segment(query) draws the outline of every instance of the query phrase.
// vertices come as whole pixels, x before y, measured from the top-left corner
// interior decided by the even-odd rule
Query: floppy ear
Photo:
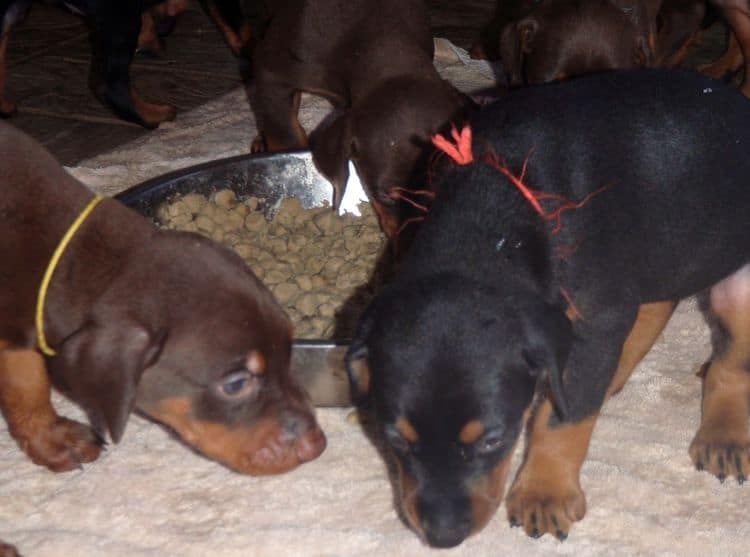
[[[561,310],[545,303],[544,305],[529,309],[523,313],[525,338],[525,343],[522,353],[535,376],[547,373],[551,393],[559,416],[564,421],[569,414],[563,381],[563,373],[570,350],[573,338],[572,326],[565,314]]]
[[[349,174],[348,162],[352,155],[352,138],[351,120],[349,114],[345,113],[336,118],[329,126],[315,133],[310,139],[313,160],[317,168],[332,184],[334,188],[333,208],[337,210],[343,197]]]
[[[371,372],[368,359],[369,353],[367,342],[373,328],[377,302],[376,300],[368,307],[360,318],[355,335],[345,357],[345,362],[349,380],[352,400],[358,407],[364,403],[370,391],[371,381]]]
[[[636,39],[634,47],[634,59],[636,67],[643,68],[651,66],[653,61],[653,53],[646,37],[639,35]]]
[[[53,377],[63,382],[75,400],[90,412],[96,421],[105,423],[112,439],[116,444],[121,439],[128,418],[134,407],[138,383],[144,370],[157,360],[166,338],[166,333],[153,334],[140,324],[120,322],[116,325],[89,322],[64,341],[57,354],[48,361],[48,369]]]
[[[519,86],[523,84],[523,77],[524,57],[531,52],[531,42],[538,28],[538,24],[535,19],[528,17],[518,22],[508,24],[502,30],[500,42],[500,48],[501,62],[509,81],[509,85],[514,86]]]
[[[538,22],[535,18],[527,17],[518,22],[516,26],[520,50],[523,54],[528,54],[532,52],[532,48],[531,44],[535,36],[539,26]]]
[[[351,397],[356,406],[362,405],[365,401],[370,389],[370,370],[368,360],[368,348],[360,341],[355,341],[347,351],[345,358],[346,368],[350,386]]]

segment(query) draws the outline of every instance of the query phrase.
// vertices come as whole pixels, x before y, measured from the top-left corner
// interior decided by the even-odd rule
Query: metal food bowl
[[[268,206],[274,207],[286,197],[297,197],[305,209],[309,209],[322,206],[333,199],[333,187],[316,169],[309,151],[254,155],[242,155],[216,160],[179,170],[151,179],[122,192],[114,197],[146,217],[155,219],[157,208],[164,202],[186,193],[198,193],[208,196],[220,189],[232,189],[240,199],[255,196],[265,198]]]
[[[153,220],[160,205],[180,195],[196,193],[208,196],[221,189],[232,189],[241,200],[253,196],[265,199],[266,210],[273,212],[286,197],[297,197],[306,210],[329,204],[333,197],[333,186],[316,170],[309,150],[286,153],[236,156],[208,162],[176,171],[151,179],[117,194],[115,198],[144,216]],[[350,406],[350,392],[343,364],[343,357],[348,345],[347,341],[315,340],[295,340],[292,355],[292,373],[298,378],[316,406]]]

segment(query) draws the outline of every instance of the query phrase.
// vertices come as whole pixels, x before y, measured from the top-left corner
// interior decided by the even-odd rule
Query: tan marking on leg
[[[636,321],[624,344],[616,373],[607,392],[607,399],[619,392],[628,379],[637,365],[649,351],[667,324],[676,306],[675,302],[657,302],[640,306]]]
[[[131,88],[131,98],[135,109],[149,127],[157,127],[161,122],[174,120],[176,113],[175,108],[169,105],[157,104],[147,102],[142,99],[134,88]]]
[[[713,359],[703,373],[702,419],[699,429],[690,445],[689,453],[697,469],[705,469],[723,481],[728,476],[734,476],[742,484],[750,472],[750,435],[748,429],[750,390],[750,265],[711,289],[711,308],[729,333],[729,344],[723,352]]]
[[[471,420],[464,425],[459,434],[459,442],[466,444],[474,444],[485,432],[485,426],[480,420]]]
[[[544,400],[532,419],[530,439],[525,461],[510,490],[506,503],[509,521],[514,525],[522,524],[527,534],[536,538],[548,532],[561,539],[565,538],[572,523],[583,518],[586,510],[585,497],[579,483],[579,473],[586,455],[596,416],[591,417],[575,424],[566,424],[550,429],[548,424],[553,412],[553,407],[549,400]]]
[[[50,397],[51,387],[42,356],[34,350],[17,350],[5,349],[0,351],[0,408],[7,421],[11,435],[32,461],[57,472],[79,467],[81,463],[96,460],[101,449],[101,441],[88,426],[58,416],[51,404]]]
[[[143,11],[141,18],[142,22],[141,26],[141,30],[138,37],[137,46],[137,51],[148,51],[155,55],[160,56],[164,54],[163,44],[157,34],[156,27],[154,9]]]
[[[531,418],[529,442],[524,462],[510,490],[506,503],[509,519],[512,524],[522,524],[527,534],[536,538],[548,532],[560,539],[565,539],[573,522],[581,520],[586,512],[585,496],[580,486],[579,477],[598,413],[575,424],[565,424],[552,428],[548,427],[554,408],[549,400],[544,400]],[[607,393],[607,398],[621,389],[634,369],[656,340],[671,316],[675,306],[671,301],[641,305],[634,325],[625,342],[618,367]]]
[[[5,88],[7,65],[7,47],[9,32],[6,32],[0,39],[0,116],[9,116],[16,112],[16,105],[10,102],[5,99]]]

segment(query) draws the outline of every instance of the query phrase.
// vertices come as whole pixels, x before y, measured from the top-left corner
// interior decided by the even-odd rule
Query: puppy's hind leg
[[[98,457],[102,446],[102,440],[86,425],[58,416],[50,402],[51,387],[42,356],[34,350],[15,350],[3,347],[0,341],[0,408],[8,424],[10,433],[24,452],[37,464],[45,466],[55,472],[67,471],[79,467],[81,463],[93,461]]]
[[[256,82],[253,106],[258,122],[259,136],[252,142],[251,152],[273,152],[296,149],[304,149],[308,147],[308,137],[298,118],[302,92],[293,88],[267,70],[262,68],[256,70]]]
[[[722,481],[728,476],[734,476],[742,484],[750,472],[750,436],[748,430],[750,394],[750,263],[712,288],[710,292],[710,306],[708,316],[713,332],[713,355],[702,376],[703,385],[702,414],[701,424],[689,448],[690,455],[697,469],[709,471]]]

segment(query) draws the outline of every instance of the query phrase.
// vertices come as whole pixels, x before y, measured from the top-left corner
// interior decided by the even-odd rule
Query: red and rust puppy
[[[612,69],[626,69],[652,66],[653,53],[651,44],[655,21],[651,15],[651,6],[645,2],[614,2],[610,0],[547,0],[534,8],[523,18],[504,27],[500,39],[500,57],[510,85],[514,86],[537,84],[583,74]]]
[[[695,73],[663,70],[614,71],[514,91],[478,114],[462,132],[459,146],[442,146],[464,162],[436,180],[437,195],[394,281],[377,296],[364,314],[347,357],[351,383],[359,405],[399,471],[398,498],[411,527],[432,546],[454,546],[484,526],[501,502],[510,458],[527,417],[528,445],[524,460],[506,499],[509,519],[534,537],[549,533],[564,540],[573,522],[583,518],[587,506],[578,478],[597,416],[606,398],[619,390],[666,324],[677,300],[710,287],[710,319],[717,324],[715,352],[704,378],[703,419],[689,451],[697,467],[743,481],[750,472],[750,439],[748,435],[748,397],[750,393],[750,244],[748,240],[750,103],[732,88]]]
[[[289,375],[292,326],[269,292],[233,253],[198,235],[161,230],[115,200],[105,199],[91,209],[92,193],[66,173],[58,163],[35,142],[6,124],[0,124],[0,192],[0,252],[3,263],[0,273],[0,406],[15,440],[34,462],[56,471],[69,470],[97,458],[106,430],[115,443],[122,437],[130,412],[136,409],[174,429],[186,441],[207,456],[247,475],[282,473],[321,454],[326,441],[317,424],[305,394]],[[90,413],[93,429],[57,415],[50,405],[50,378]],[[73,234],[56,263],[53,256],[66,233]]]
[[[344,110],[328,127],[314,134],[311,140],[314,163],[334,185],[334,207],[339,205],[348,176],[348,161],[352,160],[379,217],[382,228],[391,238],[399,227],[397,203],[391,195],[391,188],[409,186],[417,163],[431,135],[457,114],[466,101],[451,85],[441,79],[433,65],[433,43],[427,13],[422,0],[388,0],[374,3],[367,0],[340,1],[336,0],[285,0],[272,4],[270,25],[254,56],[256,87],[253,103],[261,134],[253,149],[275,151],[308,147],[308,138],[297,118],[301,93],[308,92],[325,97]]]

